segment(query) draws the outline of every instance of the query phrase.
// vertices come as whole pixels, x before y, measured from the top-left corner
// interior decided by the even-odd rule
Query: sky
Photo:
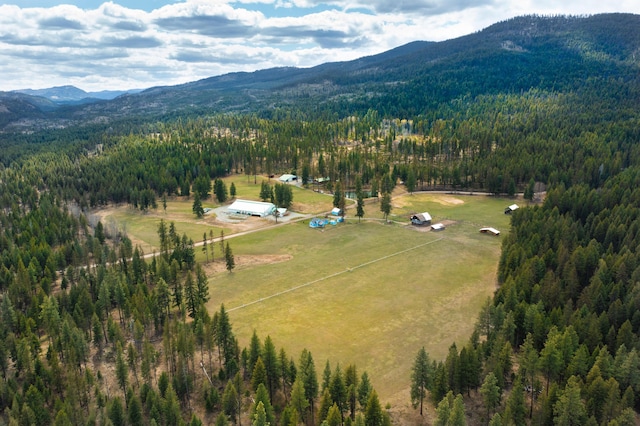
[[[140,89],[162,85],[173,85],[238,71],[251,71],[282,66],[309,67],[328,62],[351,60],[383,52],[416,40],[441,41],[476,32],[494,23],[522,15],[586,15],[611,12],[640,13],[640,2],[636,0],[291,0],[118,0],[110,1],[0,0],[0,91],[45,88],[64,85],[73,85],[87,91]]]

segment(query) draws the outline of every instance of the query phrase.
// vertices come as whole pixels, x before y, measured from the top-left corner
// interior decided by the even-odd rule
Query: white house
[[[253,216],[265,217],[273,214],[277,207],[273,203],[254,201],[242,200],[238,199],[226,208],[229,213],[246,215]]]

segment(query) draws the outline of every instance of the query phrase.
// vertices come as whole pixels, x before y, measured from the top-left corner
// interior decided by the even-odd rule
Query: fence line
[[[227,312],[231,312],[237,310],[271,299],[284,294],[289,293],[294,291],[340,275],[346,273],[352,272],[352,271],[389,258],[435,243],[444,239],[444,237],[440,237],[440,238],[409,248],[384,256],[338,272],[308,282],[270,295],[251,302],[246,303],[228,310]]]

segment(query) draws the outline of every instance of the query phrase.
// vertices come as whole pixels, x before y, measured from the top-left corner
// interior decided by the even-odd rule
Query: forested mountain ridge
[[[640,16],[628,14],[603,14],[586,17],[551,17],[529,16],[516,18],[495,24],[479,32],[443,42],[414,42],[380,54],[346,62],[328,63],[305,69],[295,68],[278,68],[249,72],[227,74],[177,86],[151,88],[137,94],[126,95],[111,101],[48,112],[46,118],[54,123],[79,123],[99,117],[111,120],[133,115],[159,117],[224,112],[250,112],[270,116],[282,109],[293,109],[310,117],[328,114],[364,113],[373,102],[379,105],[378,109],[392,116],[409,116],[422,113],[426,109],[463,95],[477,96],[483,94],[512,93],[537,88],[544,90],[576,89],[593,79],[605,84],[608,80],[637,80],[640,61]]]

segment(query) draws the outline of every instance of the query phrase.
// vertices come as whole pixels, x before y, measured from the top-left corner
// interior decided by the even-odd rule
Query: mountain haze
[[[115,90],[106,90],[95,92],[87,92],[74,86],[68,85],[42,89],[28,89],[16,90],[15,92],[33,96],[46,98],[58,104],[78,104],[95,102],[99,100],[110,100],[127,93],[138,93],[140,90],[119,91]]]

